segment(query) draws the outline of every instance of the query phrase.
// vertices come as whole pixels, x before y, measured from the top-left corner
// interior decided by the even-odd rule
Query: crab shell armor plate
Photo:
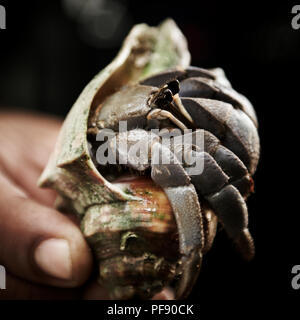
[[[167,285],[174,286],[177,299],[188,295],[198,276],[203,255],[211,247],[216,231],[217,222],[222,223],[226,232],[246,259],[251,259],[254,254],[254,245],[248,229],[248,214],[245,200],[253,190],[253,176],[259,157],[259,144],[256,115],[249,101],[233,89],[221,69],[206,70],[189,66],[190,58],[185,38],[172,20],[167,20],[155,28],[142,24],[134,27],[126,39],[117,57],[88,84],[70,111],[63,125],[54,151],[39,181],[39,186],[56,189],[59,195],[56,204],[61,211],[75,213],[81,220],[81,228],[99,263],[99,282],[109,290],[111,297],[116,299],[149,298]],[[95,153],[99,144],[94,137],[105,128],[115,130],[117,140],[132,143],[138,138],[149,142],[150,155],[167,154],[174,160],[170,166],[157,164],[141,166],[129,162],[126,166],[112,165],[99,165],[95,159]],[[191,139],[199,134],[204,142],[203,146],[190,149],[194,157],[201,158],[204,164],[204,172],[198,175],[188,176],[188,164],[177,161],[176,152],[180,147],[174,138],[168,149],[161,142],[161,138],[150,135],[149,130],[154,127],[163,128],[168,132],[176,128],[192,128]],[[129,132],[116,132],[120,120],[127,120]],[[122,150],[116,150],[118,159],[122,158]]]

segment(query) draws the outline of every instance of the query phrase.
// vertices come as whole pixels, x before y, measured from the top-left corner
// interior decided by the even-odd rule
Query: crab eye
[[[169,88],[174,96],[176,94],[179,93],[179,82],[176,78],[176,80],[173,80],[167,83],[168,88]]]
[[[164,89],[163,93],[158,97],[155,103],[158,106],[156,107],[162,108],[166,106],[172,102],[173,100],[173,96],[172,91],[168,88],[169,89]]]

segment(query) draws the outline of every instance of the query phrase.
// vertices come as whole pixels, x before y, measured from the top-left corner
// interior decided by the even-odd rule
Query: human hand
[[[77,299],[81,298],[90,299],[107,299],[107,293],[94,282],[86,284],[92,269],[92,254],[74,218],[60,213],[53,208],[55,193],[50,190],[41,189],[37,187],[37,181],[53,149],[61,123],[58,119],[17,113],[0,113],[0,264],[6,268],[7,274],[7,290],[0,290],[0,299]],[[172,299],[173,295],[169,290],[165,290],[153,298],[157,299]]]

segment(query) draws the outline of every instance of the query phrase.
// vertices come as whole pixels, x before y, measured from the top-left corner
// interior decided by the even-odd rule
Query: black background
[[[19,108],[64,116],[88,81],[113,59],[121,44],[122,37],[126,35],[132,25],[143,21],[154,26],[168,16],[174,19],[188,39],[193,65],[209,68],[218,66],[224,69],[234,88],[247,96],[257,111],[261,141],[261,159],[255,177],[255,194],[248,199],[250,228],[256,243],[257,257],[250,263],[243,262],[235,252],[231,243],[222,232],[217,236],[212,250],[206,255],[198,282],[189,299],[213,315],[219,311],[232,315],[253,312],[258,316],[262,313],[273,314],[283,310],[286,316],[297,308],[300,298],[300,291],[291,289],[292,267],[300,262],[299,248],[300,244],[298,201],[299,197],[298,114],[299,106],[300,32],[292,29],[291,24],[293,3],[284,1],[280,4],[261,2],[218,3],[214,1],[117,1],[126,8],[125,21],[118,36],[112,43],[87,41],[81,31],[82,25],[64,10],[60,1],[11,1],[7,3],[0,1],[7,9],[7,30],[0,30],[0,105],[5,108]]]

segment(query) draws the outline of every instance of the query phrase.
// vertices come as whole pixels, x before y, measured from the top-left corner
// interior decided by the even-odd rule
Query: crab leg
[[[211,155],[205,152],[198,152],[192,151],[196,157],[203,159],[205,169],[201,174],[191,176],[191,181],[198,191],[208,202],[223,225],[227,233],[236,243],[240,252],[246,260],[250,260],[254,255],[254,248],[253,241],[247,227],[248,225],[248,210],[244,199],[236,187],[229,183],[229,177],[224,172]]]
[[[233,152],[241,159],[248,169],[251,175],[255,172],[259,156],[259,138],[254,124],[244,112],[238,109],[234,109],[230,104],[215,100],[199,98],[181,98],[183,104],[185,108],[189,113],[193,119],[195,124],[198,128],[202,128],[213,133],[216,137],[222,141],[222,144]]]
[[[181,276],[176,291],[176,298],[182,298],[187,296],[197,278],[202,259],[202,250],[204,246],[204,237],[202,215],[196,191],[184,169],[170,149],[160,143],[157,135],[156,137],[143,129],[130,130],[130,134],[126,133],[118,133],[117,138],[118,142],[123,139],[127,139],[127,144],[132,145],[143,138],[143,144],[149,144],[149,148],[151,153],[151,178],[156,183],[164,190],[170,202],[176,219],[179,236],[179,247],[182,257],[178,272]],[[127,165],[137,170],[144,170],[148,167],[144,164],[136,163],[130,158]],[[165,157],[167,164],[161,163],[160,157]]]
[[[246,260],[250,260],[253,258],[255,251],[252,237],[251,236],[247,227],[248,223],[248,213],[247,206],[243,198],[237,189],[232,185],[227,185],[218,192],[212,195],[205,197],[208,201],[224,226],[225,229],[228,235],[234,240],[238,247],[238,249]]]
[[[154,182],[161,186],[165,192],[171,204],[176,220],[179,233],[180,252],[182,255],[182,263],[180,271],[182,275],[176,291],[176,298],[183,298],[187,296],[197,278],[199,272],[202,259],[202,250],[204,246],[204,238],[202,216],[197,194],[194,186],[190,183],[190,179],[185,171],[174,155],[169,149],[156,141],[152,146],[152,158],[163,154],[165,157],[167,154],[170,159],[171,164],[152,164],[151,176]]]
[[[191,180],[196,189],[208,202],[224,226],[227,233],[237,244],[239,250],[246,259],[251,259],[254,254],[254,248],[252,239],[247,228],[248,222],[248,211],[245,201],[237,188],[231,184],[231,178],[224,172],[223,168],[225,168],[227,173],[238,176],[247,173],[247,170],[240,160],[236,161],[237,158],[233,156],[231,151],[219,145],[219,141],[212,135],[202,130],[198,130],[189,134],[192,138],[191,142],[195,142],[196,134],[206,135],[206,140],[204,146],[200,146],[194,145],[194,150],[189,148],[187,152],[192,154],[193,158],[202,161],[204,170],[199,174],[191,175]],[[183,152],[182,148],[182,144],[176,144],[176,140],[172,138],[171,150]],[[185,164],[184,166],[186,170],[190,165],[186,163],[187,158],[184,157]],[[206,152],[208,148],[210,153]],[[243,189],[247,189],[245,185]]]
[[[254,186],[253,185],[253,180],[250,175],[247,169],[241,160],[231,151],[220,144],[219,144],[217,148],[214,152],[210,152],[210,153],[218,164],[222,169],[230,178],[229,182],[238,189],[242,196],[246,199],[253,190]]]
[[[164,189],[169,199],[173,205],[174,213],[178,222],[178,226],[180,237],[180,249],[182,254],[187,255],[192,251],[195,246],[203,245],[202,232],[198,232],[202,227],[200,208],[197,195],[189,177],[182,166],[170,150],[159,142],[155,142],[152,146],[152,163],[151,178]],[[157,163],[156,158],[161,155],[163,155],[169,159],[171,163],[169,164]],[[197,211],[197,215],[193,213]]]
[[[187,141],[191,141],[198,151],[204,151],[210,154],[228,177],[229,177],[229,182],[237,188],[245,199],[247,198],[251,191],[253,191],[253,181],[247,169],[243,163],[233,152],[222,145],[218,138],[217,139],[214,135],[207,131],[202,129],[198,129],[198,130],[188,133],[184,136]],[[178,151],[182,152],[182,144],[176,144],[176,139],[172,138],[170,144],[172,152]],[[197,136],[199,141],[203,141],[204,145],[202,146],[197,143]]]

